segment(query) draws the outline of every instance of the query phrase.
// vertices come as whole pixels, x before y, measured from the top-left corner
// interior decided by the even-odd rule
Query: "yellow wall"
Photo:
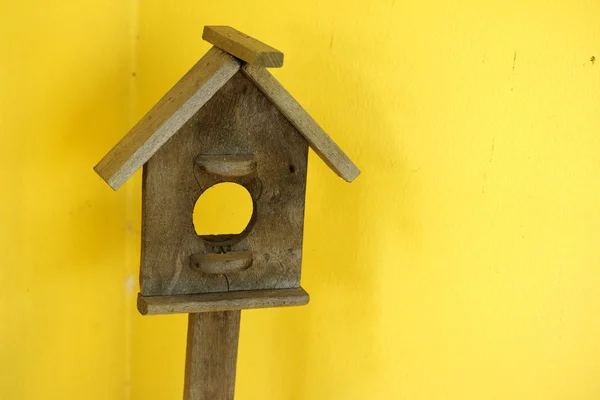
[[[0,398],[181,399],[186,321],[185,316],[139,317],[135,311],[134,299],[139,249],[140,174],[115,194],[90,169],[104,153],[210,46],[201,40],[203,24],[230,24],[286,52],[285,68],[273,72],[359,165],[364,173],[351,186],[336,177],[311,153],[306,216],[303,285],[313,296],[309,307],[243,312],[236,399],[600,399],[600,46],[599,1],[572,1],[318,1],[141,1],[137,7],[118,0],[100,1],[13,2],[0,15],[0,176],[5,195],[0,198]]]
[[[0,199],[0,399],[12,400],[67,399],[128,399],[131,357],[130,335],[133,300],[126,292],[127,285],[133,286],[134,264],[127,264],[131,226],[127,224],[127,190],[113,194],[90,168],[131,124],[129,104],[133,99],[130,88],[133,47],[132,34],[133,8],[119,0],[95,1],[41,1],[3,1],[0,13],[0,180],[2,188]]]

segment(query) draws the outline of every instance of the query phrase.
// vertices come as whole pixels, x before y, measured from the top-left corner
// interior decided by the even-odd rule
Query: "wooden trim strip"
[[[277,68],[283,66],[284,54],[278,50],[233,28],[228,26],[205,26],[202,38],[217,47],[250,64],[270,68]]]
[[[138,294],[137,308],[142,315],[209,312],[230,310],[263,308],[306,305],[309,301],[309,295],[302,287],[297,288],[266,290],[239,291],[188,295],[158,296],[145,296]]]

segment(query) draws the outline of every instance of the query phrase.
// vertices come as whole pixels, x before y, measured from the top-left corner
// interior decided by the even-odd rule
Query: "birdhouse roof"
[[[266,67],[281,67],[283,63],[283,53],[230,27],[222,26],[205,26],[203,38],[214,45],[132,129],[109,151],[94,169],[115,191],[124,183],[142,166],[205,104],[224,86],[234,74],[240,71],[264,94],[307,141],[310,146],[331,169],[348,182],[354,180],[360,173],[359,169],[275,78],[267,71]]]

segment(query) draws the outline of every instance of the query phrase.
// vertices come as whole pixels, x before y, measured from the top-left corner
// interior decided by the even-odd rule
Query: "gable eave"
[[[121,186],[140,168],[209,100],[214,96],[217,92],[240,68],[240,62],[236,58],[214,46],[194,65],[128,133],[110,150],[94,168],[95,172],[112,188],[116,190]]]
[[[313,150],[336,174],[348,182],[352,182],[361,172],[353,162],[306,111],[301,106],[267,69],[245,63],[240,69],[245,76],[266,96],[305,139]]]

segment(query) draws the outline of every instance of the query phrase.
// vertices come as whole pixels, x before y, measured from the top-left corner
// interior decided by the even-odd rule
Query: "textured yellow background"
[[[90,169],[102,156],[210,46],[201,40],[203,24],[230,24],[269,43],[285,52],[285,67],[273,72],[364,171],[350,186],[337,177],[312,153],[310,157],[305,234],[303,285],[313,296],[309,307],[243,312],[236,399],[461,399],[600,399],[600,8],[598,0],[556,1],[527,0],[385,1],[141,1],[3,1],[0,17],[0,308],[0,399],[181,399],[186,317],[139,317],[135,307],[139,246],[140,174],[118,192],[112,192]]]

